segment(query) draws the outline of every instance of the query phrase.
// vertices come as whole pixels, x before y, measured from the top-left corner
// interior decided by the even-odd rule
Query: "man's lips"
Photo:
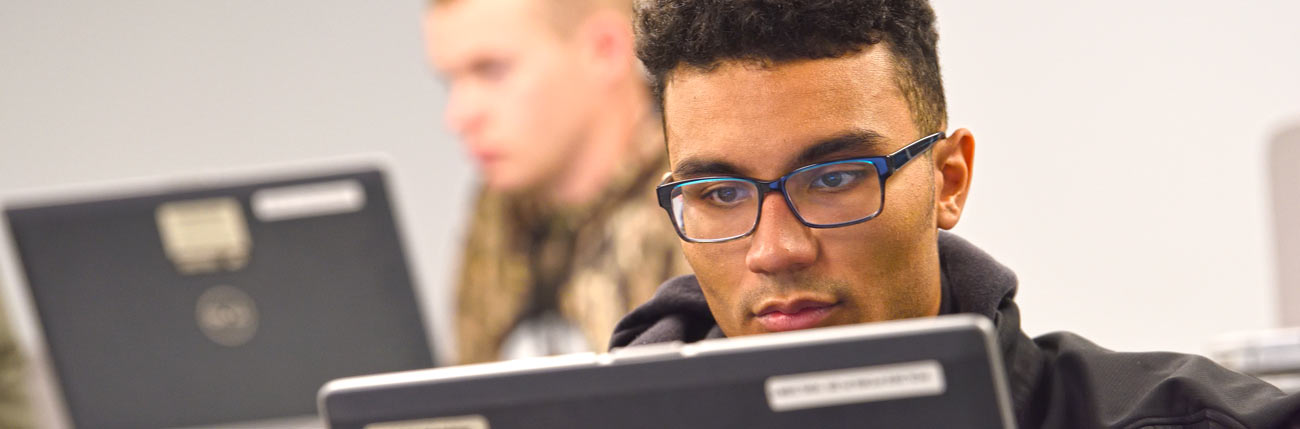
[[[481,164],[489,164],[501,159],[501,154],[497,152],[488,150],[473,150],[471,153],[472,157]]]
[[[493,162],[500,158],[503,154],[499,144],[480,136],[462,136],[464,145],[470,157],[481,164],[485,164]]]
[[[769,332],[775,332],[806,329],[817,326],[828,317],[837,304],[821,301],[803,299],[791,301],[770,301],[761,306],[759,311],[755,312],[757,321]]]

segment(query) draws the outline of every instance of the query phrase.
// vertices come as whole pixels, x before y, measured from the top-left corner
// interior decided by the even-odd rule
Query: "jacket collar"
[[[1013,272],[967,241],[953,234],[941,231],[939,237],[941,277],[945,294],[951,294],[951,309],[953,313],[978,313],[990,318],[995,323],[997,339],[1017,419],[1022,425],[1035,419],[1025,413],[1042,407],[1028,406],[1032,401],[1043,400],[1034,394],[1040,383],[1045,363],[1045,355],[1021,329],[1018,305],[1013,301],[1019,284]]]

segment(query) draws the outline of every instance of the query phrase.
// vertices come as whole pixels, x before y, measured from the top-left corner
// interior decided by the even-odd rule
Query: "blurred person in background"
[[[450,89],[445,122],[461,138],[479,168],[482,186],[470,221],[457,290],[457,354],[463,363],[603,349],[617,320],[651,296],[660,282],[688,271],[671,225],[663,221],[651,190],[667,167],[659,121],[644,74],[633,52],[632,7],[630,0],[433,0],[425,16],[426,43],[433,64]]]

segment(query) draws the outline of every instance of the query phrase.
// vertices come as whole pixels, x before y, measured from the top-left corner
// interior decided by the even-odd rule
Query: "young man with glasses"
[[[937,56],[933,11],[924,0],[711,2],[684,0],[648,0],[638,10],[638,54],[652,75],[654,92],[661,102],[671,172],[657,189],[658,199],[680,237],[685,255],[696,274],[665,282],[654,299],[622,319],[610,344],[614,347],[670,341],[685,341],[964,312],[984,314],[996,323],[1019,427],[1275,427],[1300,424],[1294,415],[1300,401],[1256,379],[1229,371],[1201,357],[1163,353],[1113,353],[1070,333],[1029,339],[1019,328],[1015,274],[969,243],[947,232],[960,220],[971,182],[976,139],[968,129],[948,130]]]

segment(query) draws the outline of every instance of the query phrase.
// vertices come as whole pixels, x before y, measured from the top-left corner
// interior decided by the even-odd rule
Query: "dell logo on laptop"
[[[258,313],[254,302],[248,294],[234,287],[222,285],[210,288],[199,296],[196,307],[196,318],[199,328],[210,340],[224,346],[233,347],[241,346],[251,340],[256,333],[258,326]]]

